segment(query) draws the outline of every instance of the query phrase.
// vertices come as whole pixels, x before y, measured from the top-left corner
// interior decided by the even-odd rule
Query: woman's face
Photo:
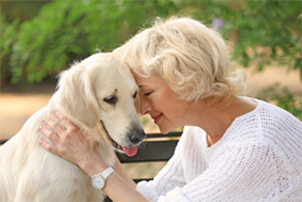
[[[142,77],[134,73],[133,73],[136,81],[139,87],[140,105],[140,112],[142,115],[149,114],[158,126],[161,132],[165,134],[172,130],[173,130],[184,125],[185,121],[184,120],[188,109],[190,105],[189,103],[183,100],[178,100],[178,94],[171,90],[167,84],[165,80],[160,77],[152,75],[148,77]]]

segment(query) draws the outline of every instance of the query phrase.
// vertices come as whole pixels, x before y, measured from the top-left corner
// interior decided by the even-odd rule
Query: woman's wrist
[[[103,172],[105,169],[109,167],[107,163],[104,161],[100,155],[99,155],[94,158],[90,158],[80,162],[78,165],[85,173],[91,177],[96,174]]]

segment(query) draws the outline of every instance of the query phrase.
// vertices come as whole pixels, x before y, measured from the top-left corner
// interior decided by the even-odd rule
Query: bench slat
[[[180,137],[182,134],[182,132],[171,132],[167,134],[155,133],[148,133],[146,139],[159,138],[175,137]]]
[[[117,155],[121,163],[126,163],[147,162],[167,161],[171,158],[173,154],[178,141],[179,140],[171,140],[167,141],[160,141],[144,142],[140,145],[138,149],[138,153],[135,156],[131,157],[126,156],[125,154],[117,153]]]
[[[146,139],[138,148],[138,153],[133,157],[129,157],[124,154],[118,153],[117,152],[117,156],[121,162],[122,163],[128,163],[145,162],[149,162],[168,161],[172,156],[174,152],[176,146],[178,142],[178,138],[181,136],[182,132],[173,132],[165,135],[161,134],[147,134],[147,138]],[[137,183],[140,181],[144,180],[148,181],[153,179],[151,178],[149,179],[132,179]],[[112,200],[108,197],[106,197],[105,202],[111,202]],[[4,144],[7,140],[0,140],[0,145]]]

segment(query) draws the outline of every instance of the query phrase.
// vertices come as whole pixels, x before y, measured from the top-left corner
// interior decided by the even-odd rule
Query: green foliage
[[[283,87],[278,83],[275,84],[264,89],[260,92],[257,96],[259,99],[274,103],[275,104],[280,107],[286,110],[298,118],[302,121],[302,108],[301,97],[294,97],[287,87]]]
[[[5,16],[5,20],[9,23],[11,23],[17,18],[21,21],[29,20],[35,17],[42,6],[49,2],[53,1],[51,0],[35,1],[34,4],[29,1],[22,1],[18,0],[20,1],[1,1],[1,11]]]
[[[10,75],[10,66],[7,64],[9,64],[12,48],[13,43],[16,41],[17,37],[17,25],[19,24],[19,20],[17,19],[13,21],[13,22],[9,24],[5,22],[4,16],[1,16],[0,19],[1,27],[0,25],[1,37],[0,50],[1,48],[0,54],[1,58],[0,62],[1,70],[1,80],[5,78],[6,75]]]
[[[162,3],[155,1],[137,2],[115,1],[54,1],[43,6],[34,18],[23,22],[18,26],[17,22],[10,24],[6,23],[3,14],[1,19],[2,29],[1,42],[5,44],[2,46],[1,59],[8,58],[0,65],[7,67],[1,79],[5,79],[5,74],[10,70],[12,83],[16,83],[25,79],[30,83],[43,81],[46,76],[53,76],[68,65],[67,63],[77,59],[82,59],[94,53],[98,49],[105,51],[111,50],[119,44],[123,43],[128,36],[135,33],[144,21],[149,17],[149,13],[154,13],[155,16],[162,12],[166,12],[167,3]],[[14,35],[8,33],[13,31]]]
[[[222,34],[234,44],[233,53],[234,59],[239,61],[242,65],[248,66],[254,61],[258,66],[260,71],[268,64],[275,62],[279,64],[286,65],[291,69],[301,69],[301,32],[300,28],[301,18],[298,18],[301,10],[301,5],[299,1],[216,1],[164,0],[140,1],[127,1],[123,0],[101,1],[80,0],[74,1],[57,1],[46,2],[42,7],[41,3],[37,4],[40,9],[38,13],[27,18],[13,19],[9,9],[1,11],[1,75],[2,83],[9,79],[13,84],[25,80],[30,83],[43,81],[46,77],[54,76],[74,60],[82,59],[94,53],[98,47],[103,51],[109,51],[121,44],[140,29],[145,21],[158,16],[166,17],[175,14],[191,15],[211,25],[213,18],[221,18],[226,22]],[[27,2],[27,8],[34,6],[36,2]]]
[[[258,66],[258,70],[262,71],[265,66],[272,64],[286,65],[290,69],[299,69],[302,73],[301,50],[301,2],[297,1],[273,1],[265,0],[259,1],[222,1],[200,2],[193,14],[197,16],[201,19],[207,19],[220,18],[225,21],[225,26],[222,32],[224,36],[230,40],[234,47],[232,51],[233,59],[237,60],[243,66],[248,67],[253,63]],[[204,13],[199,15],[197,13]]]

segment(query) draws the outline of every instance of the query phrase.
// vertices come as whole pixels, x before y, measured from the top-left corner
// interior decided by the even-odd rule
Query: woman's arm
[[[121,164],[118,158],[116,156],[116,159],[115,163],[113,167],[116,172],[117,174],[118,172],[118,175],[132,187],[135,189],[136,189],[136,184],[125,170]]]
[[[132,180],[129,175],[125,172],[118,160],[118,162],[114,165],[115,172],[109,176],[106,180],[106,182],[105,186],[102,190],[109,196],[112,201],[148,201],[144,196],[135,189],[136,185]],[[96,174],[103,172],[105,169],[109,167],[102,158],[99,154],[99,158],[95,159],[91,162],[86,161],[86,164],[82,164],[80,168],[85,172],[91,177]]]
[[[59,124],[49,119],[43,119],[43,122],[53,130],[56,134],[52,132],[45,127],[40,127],[40,129],[46,137],[52,141],[54,145],[42,140],[39,143],[47,150],[77,165],[86,173],[91,177],[94,175],[102,172],[109,167],[98,152],[98,143],[92,138],[86,138],[90,136],[87,132],[80,130],[69,120],[65,116],[58,112],[57,116],[63,123],[66,128],[65,129]],[[117,161],[113,167],[116,171],[107,178],[105,186],[102,190],[114,201],[149,201],[141,194],[135,190],[136,185],[135,184],[130,177],[124,170],[119,161]]]

